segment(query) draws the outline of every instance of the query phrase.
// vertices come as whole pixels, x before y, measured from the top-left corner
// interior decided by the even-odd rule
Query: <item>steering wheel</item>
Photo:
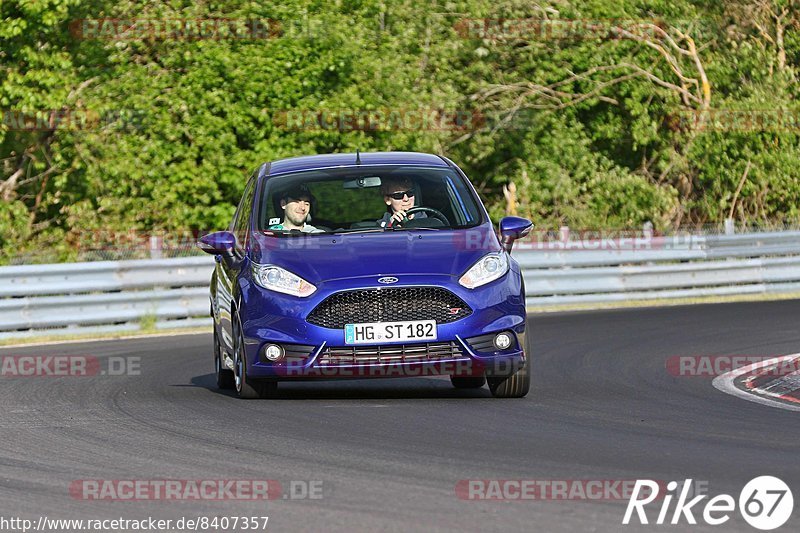
[[[434,218],[438,219],[446,226],[450,226],[450,222],[444,214],[437,210],[432,208],[426,207],[413,207],[407,211],[406,210],[406,215],[411,215],[418,212],[425,212],[429,214]],[[393,221],[390,221],[387,227],[392,227]],[[402,227],[402,223],[398,223],[399,226]],[[407,217],[404,221],[409,219]]]

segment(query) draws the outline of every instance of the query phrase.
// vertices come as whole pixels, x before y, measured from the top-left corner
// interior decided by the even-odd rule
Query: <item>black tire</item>
[[[518,398],[525,397],[528,393],[530,388],[531,372],[531,361],[532,357],[531,342],[529,335],[523,334],[521,340],[524,347],[525,358],[523,367],[512,374],[508,376],[500,376],[490,377],[487,379],[492,396],[496,398]]]
[[[222,367],[221,351],[215,327],[213,339],[214,347],[214,359],[217,387],[222,390],[230,390],[235,389],[235,377],[233,371]]]
[[[470,389],[481,388],[486,382],[486,378],[483,376],[452,376],[451,374],[450,379],[453,386],[458,389]]]
[[[243,399],[255,399],[272,397],[277,391],[277,382],[272,380],[258,380],[248,379],[247,374],[247,365],[245,360],[242,355],[243,351],[244,341],[243,335],[240,328],[237,328],[237,340],[234,351],[234,365],[236,369],[234,372],[235,389],[239,397]]]

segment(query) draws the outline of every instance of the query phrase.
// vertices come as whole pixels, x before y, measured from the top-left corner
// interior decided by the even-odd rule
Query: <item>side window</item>
[[[247,231],[249,227],[249,223],[251,218],[254,190],[255,179],[253,176],[249,181],[245,188],[242,199],[233,220],[231,228],[237,239],[238,244],[243,247],[246,245]]]
[[[247,189],[249,185],[249,179],[248,182],[245,186],[242,197],[238,205],[230,224],[229,223],[228,231],[233,232],[235,231],[235,227],[237,226],[237,222],[240,216],[246,195]],[[250,179],[252,180],[252,176]]]

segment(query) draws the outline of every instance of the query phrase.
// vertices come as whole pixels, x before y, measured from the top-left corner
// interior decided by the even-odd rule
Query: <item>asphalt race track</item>
[[[535,349],[534,385],[528,397],[519,401],[491,399],[488,389],[457,391],[442,377],[282,384],[279,400],[243,401],[214,389],[210,334],[1,349],[0,356],[91,355],[104,370],[110,358],[140,358],[140,375],[0,377],[0,516],[91,519],[269,516],[269,531],[756,531],[735,510],[725,526],[689,526],[621,525],[627,500],[483,501],[460,499],[455,489],[459,480],[700,480],[712,495],[731,494],[736,500],[746,481],[761,475],[779,476],[794,490],[795,510],[784,530],[798,531],[800,511],[800,426],[797,413],[746,401],[715,390],[711,377],[673,376],[664,368],[670,356],[742,354],[772,356],[800,352],[800,301],[787,301],[536,315],[529,318]],[[97,501],[69,493],[72,482],[84,480],[278,480],[285,495],[294,486],[299,499],[199,501]],[[303,499],[302,482],[311,482],[320,497]],[[652,524],[661,504],[647,508]],[[702,509],[694,515],[702,523]]]

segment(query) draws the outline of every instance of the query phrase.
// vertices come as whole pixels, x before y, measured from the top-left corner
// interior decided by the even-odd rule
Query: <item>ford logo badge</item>
[[[383,277],[378,279],[378,282],[384,284],[392,284],[397,282],[399,278],[389,276],[387,277]]]

